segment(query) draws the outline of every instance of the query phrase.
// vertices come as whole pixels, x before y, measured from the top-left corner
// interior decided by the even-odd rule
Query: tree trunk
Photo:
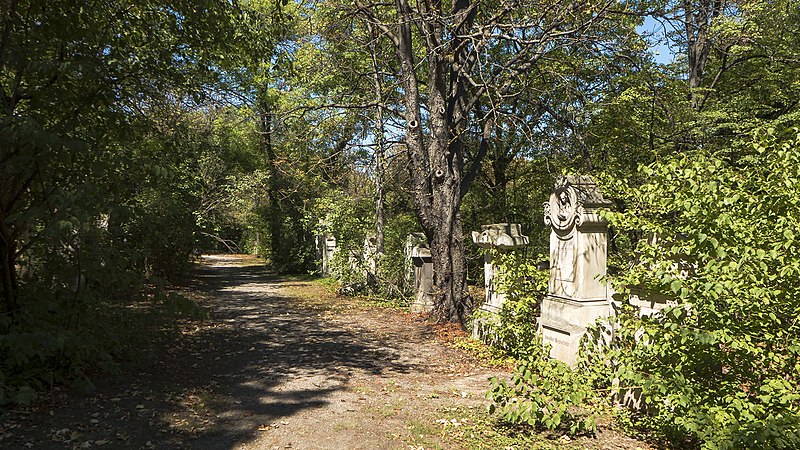
[[[458,210],[486,155],[496,119],[503,111],[499,104],[519,94],[517,80],[524,74],[534,72],[540,61],[550,50],[574,44],[574,40],[606,17],[612,2],[590,5],[578,1],[547,3],[539,5],[547,11],[533,11],[538,6],[506,2],[491,6],[471,0],[454,0],[445,8],[440,0],[415,2],[413,8],[408,0],[394,0],[394,14],[386,10],[387,3],[353,0],[356,14],[363,17],[368,26],[377,28],[394,45],[398,64],[405,125],[405,143],[408,154],[412,196],[417,216],[431,245],[436,296],[434,310],[437,321],[464,322],[472,304],[466,288],[466,267],[463,236]],[[464,141],[466,134],[480,130],[480,145],[476,154],[470,155],[468,167]],[[496,47],[498,52],[496,63],[487,64],[483,55],[491,54]],[[523,16],[520,10],[530,7],[535,17]],[[416,60],[419,51],[425,51],[424,60]],[[415,32],[419,42],[412,41],[412,27]],[[424,82],[417,77],[427,74]]]
[[[701,0],[697,3],[691,0],[684,0],[683,4],[684,12],[684,28],[687,46],[688,78],[688,86],[689,90],[688,97],[692,109],[700,110],[705,96],[697,94],[696,89],[701,87],[711,47],[709,32],[713,21],[722,12],[726,2],[722,0]]]
[[[427,85],[428,127],[428,140],[424,139],[422,128],[421,99],[411,36],[412,12],[406,0],[396,0],[397,11],[402,18],[395,41],[404,92],[406,139],[409,154],[413,199],[418,218],[430,243],[434,275],[435,300],[433,313],[437,321],[464,324],[470,311],[471,303],[466,284],[466,263],[462,229],[458,211],[466,191],[464,185],[464,162],[462,137],[466,115],[464,97],[466,89],[453,70],[447,70],[450,63],[440,50],[444,35],[441,23],[434,20],[423,23],[426,42],[428,75]],[[441,16],[441,4],[434,2],[426,12],[434,16]],[[454,12],[456,16],[469,3],[462,0]],[[454,39],[449,44],[451,49],[459,47],[459,39]]]
[[[279,184],[279,174],[276,167],[276,160],[271,138],[272,134],[272,110],[266,100],[260,100],[258,104],[258,112],[262,138],[262,150],[264,154],[268,177],[267,195],[269,203],[268,227],[270,235],[270,259],[273,265],[279,270],[283,267],[282,227],[282,215],[278,196]]]
[[[383,103],[382,86],[378,63],[377,46],[378,35],[372,24],[368,24],[371,40],[370,44],[373,74],[374,93],[376,105],[375,132],[376,147],[375,154],[375,196],[376,238],[376,261],[379,262],[383,258],[385,239],[384,224],[385,220],[384,215],[384,189],[385,167],[385,136],[383,114]]]
[[[431,244],[431,253],[434,270],[434,285],[438,296],[434,309],[434,316],[441,322],[452,322],[464,324],[470,312],[471,302],[467,289],[465,249],[460,219],[457,205],[442,205],[436,212],[434,220],[436,226],[430,231],[432,235]]]
[[[7,245],[5,241],[0,241],[0,277],[2,277],[2,291],[5,309],[4,313],[13,318],[16,314],[18,309],[17,296],[17,280],[14,255],[15,251],[13,245]]]

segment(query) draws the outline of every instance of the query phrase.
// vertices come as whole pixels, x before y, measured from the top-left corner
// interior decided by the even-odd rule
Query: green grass
[[[526,427],[511,427],[500,423],[483,408],[471,408],[460,406],[440,410],[441,417],[435,424],[438,428],[436,434],[442,438],[445,448],[482,449],[528,449],[532,450],[583,449],[584,446],[566,441],[556,436],[551,436]]]

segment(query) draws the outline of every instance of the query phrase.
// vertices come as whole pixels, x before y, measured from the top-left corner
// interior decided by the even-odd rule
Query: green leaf
[[[681,280],[677,279],[674,279],[670,284],[670,288],[674,294],[680,293],[679,292],[682,284]]]

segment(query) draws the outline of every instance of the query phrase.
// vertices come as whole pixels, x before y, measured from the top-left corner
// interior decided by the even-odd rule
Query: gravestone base
[[[490,323],[497,320],[496,316],[500,311],[502,306],[497,306],[490,303],[483,303],[479,309],[483,313],[483,317],[477,317],[473,320],[472,329],[472,337],[486,342],[492,338],[488,335],[491,329]]]
[[[434,306],[433,297],[434,296],[427,292],[417,292],[413,301],[410,306],[410,311],[413,313],[428,313],[432,312]]]
[[[579,300],[558,297],[547,295],[541,305],[541,316],[539,320],[539,331],[544,342],[551,345],[550,356],[566,363],[572,367],[576,364],[580,341],[589,326],[593,325],[597,319],[612,316],[612,309],[607,299]]]

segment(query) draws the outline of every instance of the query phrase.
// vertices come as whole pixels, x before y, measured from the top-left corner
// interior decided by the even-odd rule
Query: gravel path
[[[543,436],[529,434],[530,444],[512,446],[485,420],[487,378],[505,375],[483,366],[436,334],[454,332],[425,322],[422,318],[397,309],[371,306],[362,300],[336,296],[317,282],[277,277],[266,272],[261,261],[246,255],[204,256],[181,293],[196,300],[210,313],[210,319],[159,321],[160,333],[148,327],[141,334],[153,338],[132,346],[139,353],[114,376],[96,375],[96,389],[90,394],[80,394],[71,389],[57,389],[45,395],[34,407],[1,412],[0,419],[0,449],[395,449],[418,450],[439,448],[638,449],[650,447],[606,429],[596,438],[550,440]]]
[[[210,310],[211,318],[205,321],[180,321],[168,335],[170,342],[157,341],[145,348],[135,364],[126,365],[118,377],[101,376],[92,395],[79,395],[72,391],[56,391],[31,410],[5,412],[0,421],[0,449],[124,448],[269,449],[275,448],[336,449],[423,448],[427,445],[439,446],[437,414],[455,407],[483,408],[487,379],[495,373],[471,362],[461,352],[437,343],[432,329],[419,318],[394,309],[369,307],[355,299],[336,297],[315,282],[283,280],[266,273],[256,260],[245,256],[205,256],[194,274],[191,290],[202,295],[201,304]]]

